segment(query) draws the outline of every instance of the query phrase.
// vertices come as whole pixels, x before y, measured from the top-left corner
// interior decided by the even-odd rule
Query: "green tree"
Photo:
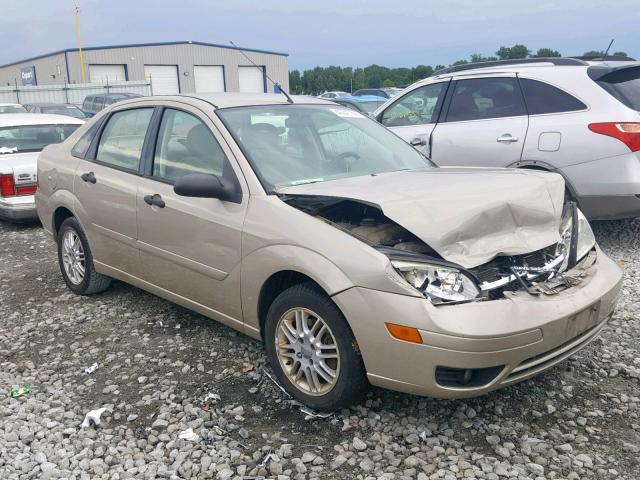
[[[626,57],[628,56],[626,52],[620,51],[613,53],[613,56],[617,56]]]
[[[458,60],[452,63],[453,66],[460,65],[468,64],[469,62],[466,60]]]
[[[382,86],[385,87],[393,87],[395,86],[395,82],[388,78],[384,80]]]
[[[490,56],[486,57],[483,55],[478,53],[475,53],[471,54],[470,59],[471,63],[479,63],[489,61],[493,61],[498,60],[498,58],[494,56]]]
[[[545,58],[560,57],[562,56],[560,52],[559,51],[548,48],[540,48],[533,57],[541,58]]]
[[[301,75],[299,70],[293,70],[289,72],[289,87],[290,93],[300,94],[303,93],[302,86],[302,82]]]
[[[604,51],[601,51],[591,50],[584,53],[583,56],[590,57],[598,57],[604,55]]]
[[[512,47],[507,47],[501,46],[499,50],[495,53],[501,60],[512,59],[516,59],[527,58],[531,52],[525,45],[517,44]]]

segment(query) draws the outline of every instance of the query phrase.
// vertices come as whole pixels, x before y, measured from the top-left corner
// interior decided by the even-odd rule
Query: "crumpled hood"
[[[559,230],[564,198],[564,180],[559,174],[529,170],[448,167],[409,171],[403,171],[278,188],[279,194],[323,196],[350,199],[377,206],[386,216],[418,237],[447,260],[468,268],[484,264],[499,255],[519,255],[542,249],[559,241]]]

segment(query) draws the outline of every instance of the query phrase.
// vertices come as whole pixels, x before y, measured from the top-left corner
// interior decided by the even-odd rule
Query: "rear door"
[[[140,256],[143,267],[143,278],[150,283],[215,311],[220,321],[241,327],[240,290],[241,235],[248,198],[246,194],[237,202],[216,199],[178,196],[173,189],[175,181],[185,175],[193,173],[211,174],[227,178],[231,182],[243,184],[243,178],[234,162],[226,144],[217,137],[215,126],[200,110],[183,104],[167,104],[163,111],[156,140],[149,146],[150,158],[137,195],[137,214]]]
[[[424,154],[430,157],[430,138],[437,121],[449,82],[449,80],[434,83],[417,87],[400,97],[377,116],[380,122]]]
[[[440,120],[432,134],[431,158],[439,165],[492,166],[504,167],[520,161],[528,127],[528,117],[521,90],[516,75],[502,75],[477,78],[456,77],[449,89]]]
[[[82,224],[89,238],[94,260],[135,276],[140,274],[137,242],[136,198],[142,149],[154,109],[150,107],[119,110],[110,114],[101,130],[93,141],[87,156],[79,161],[74,182],[74,189],[78,202],[78,213]]]

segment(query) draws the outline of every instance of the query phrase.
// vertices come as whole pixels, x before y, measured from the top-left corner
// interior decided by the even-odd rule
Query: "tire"
[[[342,313],[329,297],[312,283],[305,283],[288,288],[275,299],[268,310],[265,325],[265,339],[267,356],[278,380],[285,390],[297,400],[316,410],[323,411],[333,411],[346,407],[361,400],[369,387],[363,362],[354,337]],[[291,342],[291,338],[299,338],[293,330],[284,331],[282,327],[297,322],[299,311],[315,336]],[[315,386],[321,385],[313,391],[306,372],[316,379]],[[335,355],[336,359],[319,357],[317,352],[326,352],[322,355]],[[306,371],[296,384],[294,376],[302,370]],[[327,365],[335,374],[334,378],[325,379],[328,374]],[[319,348],[310,348],[311,340],[323,344],[313,343]],[[282,357],[285,353],[291,357]],[[315,374],[308,368],[315,369]],[[315,325],[318,319],[322,322]],[[295,351],[293,345],[299,350]]]
[[[58,257],[60,269],[64,280],[70,290],[79,295],[88,295],[105,291],[110,285],[112,279],[95,271],[91,250],[85,234],[76,218],[70,217],[63,222],[59,230],[57,239],[58,249]],[[84,260],[80,262],[84,268],[82,276],[77,268],[69,268],[65,267],[65,258],[69,258],[69,250],[65,248],[65,239],[76,238],[82,250]],[[76,258],[82,258],[79,254]]]

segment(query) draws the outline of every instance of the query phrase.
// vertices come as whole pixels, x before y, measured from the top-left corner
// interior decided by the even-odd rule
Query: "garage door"
[[[89,64],[89,81],[92,83],[99,83],[103,84],[126,81],[125,66],[122,64]]]
[[[154,95],[169,95],[179,93],[178,70],[176,65],[145,65],[144,67],[145,79],[150,80],[152,85],[152,91]]]
[[[195,92],[203,93],[208,92],[225,92],[224,71],[223,66],[194,66],[194,70]]]
[[[265,93],[264,67],[246,66],[239,66],[239,92],[256,92]]]

